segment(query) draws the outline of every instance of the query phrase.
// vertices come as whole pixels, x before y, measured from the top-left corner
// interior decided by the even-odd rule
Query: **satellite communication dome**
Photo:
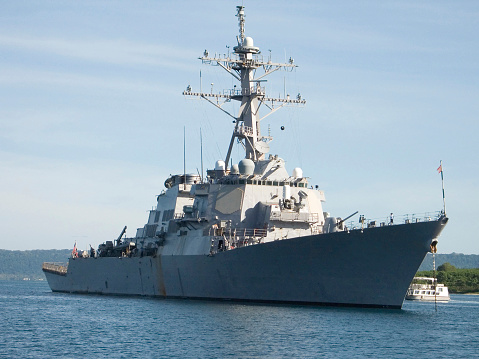
[[[254,171],[255,166],[253,161],[249,159],[244,159],[240,161],[238,165],[240,174],[245,175],[251,175],[255,172]]]
[[[239,45],[234,47],[234,51],[237,53],[260,53],[259,48],[254,46],[253,38],[249,37],[245,37],[241,45]]]
[[[244,39],[243,46],[246,47],[254,47],[254,45],[253,38],[251,37],[247,37]]]
[[[297,179],[299,178],[303,178],[303,172],[301,168],[297,167],[293,169],[293,171],[292,176]]]
[[[237,175],[240,174],[239,168],[238,164],[233,164],[231,168],[231,174]]]
[[[223,170],[224,172],[225,168],[225,162],[221,160],[217,160],[219,161],[216,161],[215,166],[215,170],[219,171]]]

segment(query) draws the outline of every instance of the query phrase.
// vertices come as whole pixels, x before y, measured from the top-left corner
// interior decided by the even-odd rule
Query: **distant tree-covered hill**
[[[436,268],[445,263],[449,263],[457,268],[469,268],[479,268],[479,255],[473,254],[468,255],[459,253],[454,253],[450,254],[436,254]],[[418,271],[425,271],[433,269],[433,257],[431,253],[428,253],[426,257],[420,267]]]
[[[448,287],[450,293],[479,293],[479,268],[469,269],[471,268],[457,268],[453,265],[447,262],[437,267],[437,271],[425,271],[417,272],[416,276],[421,277],[432,277],[436,276],[438,282]]]
[[[53,250],[36,250],[18,251],[4,250],[0,249],[0,280],[20,280],[26,278],[33,280],[45,279],[42,269],[42,262],[67,262],[68,258],[71,254],[71,249]]]

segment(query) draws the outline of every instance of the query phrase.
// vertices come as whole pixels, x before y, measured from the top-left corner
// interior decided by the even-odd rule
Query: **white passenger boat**
[[[405,299],[410,300],[433,301],[449,301],[450,299],[448,288],[442,284],[437,284],[437,279],[433,278],[425,277],[415,277],[410,285],[406,295]]]

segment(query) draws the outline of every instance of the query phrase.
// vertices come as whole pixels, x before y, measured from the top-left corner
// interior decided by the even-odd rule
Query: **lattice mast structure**
[[[220,66],[241,83],[241,89],[235,87],[217,94],[192,91],[190,85],[182,95],[199,97],[206,100],[233,118],[235,125],[225,161],[225,169],[227,170],[235,138],[243,145],[246,153],[245,157],[256,162],[265,158],[265,154],[269,151],[269,144],[272,140],[272,136],[261,136],[260,121],[286,105],[303,105],[307,102],[302,99],[300,93],[293,99],[288,95],[283,98],[266,97],[265,90],[261,83],[267,81],[263,78],[280,69],[291,70],[297,67],[291,57],[287,63],[273,63],[270,58],[264,61],[259,48],[254,46],[253,39],[245,36],[245,15],[243,6],[237,6],[237,15],[239,22],[239,35],[237,39],[238,45],[233,48],[234,52],[225,56],[217,55],[210,57],[206,49],[201,57],[202,63]],[[222,107],[232,100],[241,101],[238,117],[233,115]],[[268,112],[261,118],[259,112],[261,107],[267,108]]]

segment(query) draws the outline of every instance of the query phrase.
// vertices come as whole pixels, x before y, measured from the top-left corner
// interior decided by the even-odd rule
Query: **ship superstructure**
[[[206,50],[201,58],[202,62],[218,65],[239,81],[239,87],[218,94],[194,92],[189,85],[183,95],[203,98],[234,119],[234,129],[225,159],[217,161],[213,170],[207,171],[207,176],[188,174],[173,175],[165,181],[165,189],[157,198],[157,206],[150,212],[147,224],[138,229],[134,238],[125,238],[123,231],[116,241],[107,241],[94,251],[70,259],[68,266],[45,263],[43,269],[53,291],[89,293],[146,295],[165,297],[185,297],[192,298],[400,308],[408,286],[427,252],[438,243],[436,239],[448,220],[444,213],[424,221],[406,221],[400,224],[381,224],[361,218],[361,228],[347,228],[344,220],[323,212],[324,193],[319,188],[312,188],[300,168],[296,168],[289,174],[282,158],[268,153],[271,136],[262,135],[260,121],[285,105],[305,105],[301,96],[278,98],[268,97],[262,84],[266,76],[280,69],[292,69],[296,67],[292,59],[287,63],[273,63],[269,58],[266,62],[250,37],[245,36],[244,6],[237,6],[237,14],[240,31],[232,55],[211,57]],[[245,151],[245,159],[229,166],[234,141],[241,142]],[[233,100],[241,103],[238,116],[226,112],[223,105]],[[260,118],[260,110],[266,109],[267,114]]]

